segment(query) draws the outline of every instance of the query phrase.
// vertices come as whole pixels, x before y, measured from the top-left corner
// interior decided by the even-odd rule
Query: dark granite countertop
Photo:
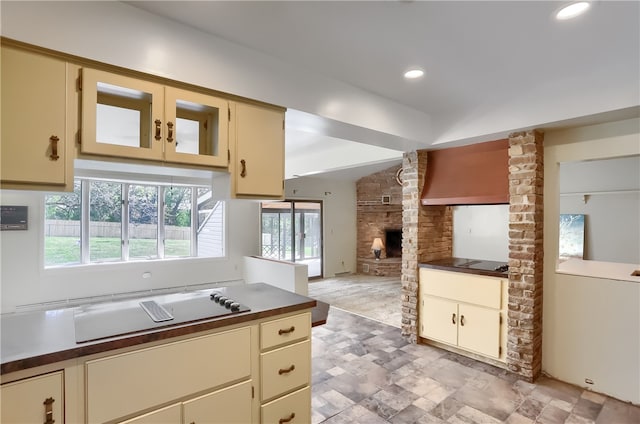
[[[78,308],[6,314],[0,317],[1,332],[0,346],[1,374],[7,373],[112,350],[242,323],[273,316],[313,308],[313,325],[325,324],[329,305],[322,303],[318,309],[316,300],[287,291],[262,283],[202,290],[193,294],[201,293],[206,299],[214,290],[237,300],[251,309],[247,312],[242,312],[211,319],[204,319],[193,322],[180,323],[118,336],[80,343],[76,343],[74,316]],[[115,312],[122,302],[113,302],[109,304]]]
[[[507,266],[506,262],[502,262],[465,258],[450,257],[418,264],[420,267],[451,271],[489,276],[502,277],[508,277],[508,266],[506,271],[500,271],[496,268],[503,266]]]

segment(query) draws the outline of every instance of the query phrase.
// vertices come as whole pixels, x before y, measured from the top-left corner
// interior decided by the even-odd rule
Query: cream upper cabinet
[[[232,178],[232,192],[235,197],[243,198],[283,198],[284,194],[284,111],[243,103],[236,103],[232,111],[232,121],[235,146],[232,150],[233,154]]]
[[[0,422],[5,423],[40,423],[51,424],[64,422],[63,414],[64,408],[64,382],[63,371],[34,377],[28,379],[2,385],[0,389]]]
[[[1,155],[0,174],[3,188],[13,188],[5,184],[39,184],[47,186],[65,186],[72,171],[67,169],[67,146],[70,142],[66,126],[67,65],[64,61],[47,56],[2,45],[1,51]]]
[[[81,152],[91,154],[225,168],[228,164],[228,134],[229,106],[226,100],[196,92],[192,92],[152,82],[84,67],[82,71],[82,123]]]
[[[170,87],[165,88],[165,119],[166,123],[165,134],[165,160],[169,162],[221,167],[228,167],[228,133],[229,111],[228,101],[208,95],[188,91]]]

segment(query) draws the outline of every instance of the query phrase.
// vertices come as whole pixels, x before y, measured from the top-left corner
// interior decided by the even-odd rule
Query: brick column
[[[509,263],[507,364],[509,369],[532,381],[541,374],[542,338],[543,263],[543,134],[535,131],[513,133],[509,137],[509,182],[510,198],[509,221]]]
[[[421,150],[416,152],[405,153],[403,159],[403,238],[402,261],[402,335],[408,337],[410,342],[416,343],[418,339],[417,323],[418,319],[418,263],[452,256],[452,208],[448,206],[422,206],[420,201],[427,165],[427,150]]]
[[[418,232],[420,201],[420,181],[424,179],[424,174],[426,170],[426,155],[420,167],[418,153],[414,151],[403,154],[403,207],[402,218],[403,222],[402,231],[402,266],[401,270],[402,298],[402,335],[408,337],[412,343],[417,343],[417,326],[418,312],[417,307],[418,285]]]

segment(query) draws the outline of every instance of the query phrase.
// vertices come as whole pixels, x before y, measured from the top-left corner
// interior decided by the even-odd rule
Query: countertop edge
[[[508,273],[505,272],[503,273],[496,271],[480,270],[476,269],[462,268],[451,266],[442,265],[425,263],[420,263],[418,267],[425,268],[434,269],[446,271],[463,273],[495,277],[504,278],[508,278]]]

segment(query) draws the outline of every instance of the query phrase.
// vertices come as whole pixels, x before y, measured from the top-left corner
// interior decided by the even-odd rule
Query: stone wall
[[[422,206],[420,202],[421,193],[427,166],[427,151],[421,151],[405,153],[403,159],[403,244],[401,281],[402,285],[402,335],[408,337],[411,342],[417,343],[418,301],[418,263],[452,256],[452,208],[448,206]]]
[[[381,259],[377,264],[370,262],[375,259],[370,247],[375,237],[380,237],[385,244],[385,229],[401,230],[403,225],[402,218],[402,186],[396,182],[396,176],[399,166],[395,166],[362,178],[356,182],[357,196],[357,272],[383,276],[400,276],[400,269],[401,261],[397,259],[387,259],[386,250],[382,250]]]
[[[513,133],[509,138],[509,179],[510,201],[509,224],[509,269],[507,332],[507,368],[533,382],[541,374],[542,337],[543,222],[543,134],[536,131]],[[404,174],[403,191],[403,245],[402,268],[402,334],[415,344],[418,339],[417,325],[419,312],[418,303],[418,263],[452,256],[452,208],[448,206],[421,206],[420,198],[427,166],[427,150],[421,150],[416,152],[405,153],[403,161]]]
[[[509,221],[509,283],[507,361],[509,369],[531,380],[537,379],[541,372],[542,340],[543,259],[543,134],[535,131],[512,133],[509,138],[509,180],[510,198]]]

